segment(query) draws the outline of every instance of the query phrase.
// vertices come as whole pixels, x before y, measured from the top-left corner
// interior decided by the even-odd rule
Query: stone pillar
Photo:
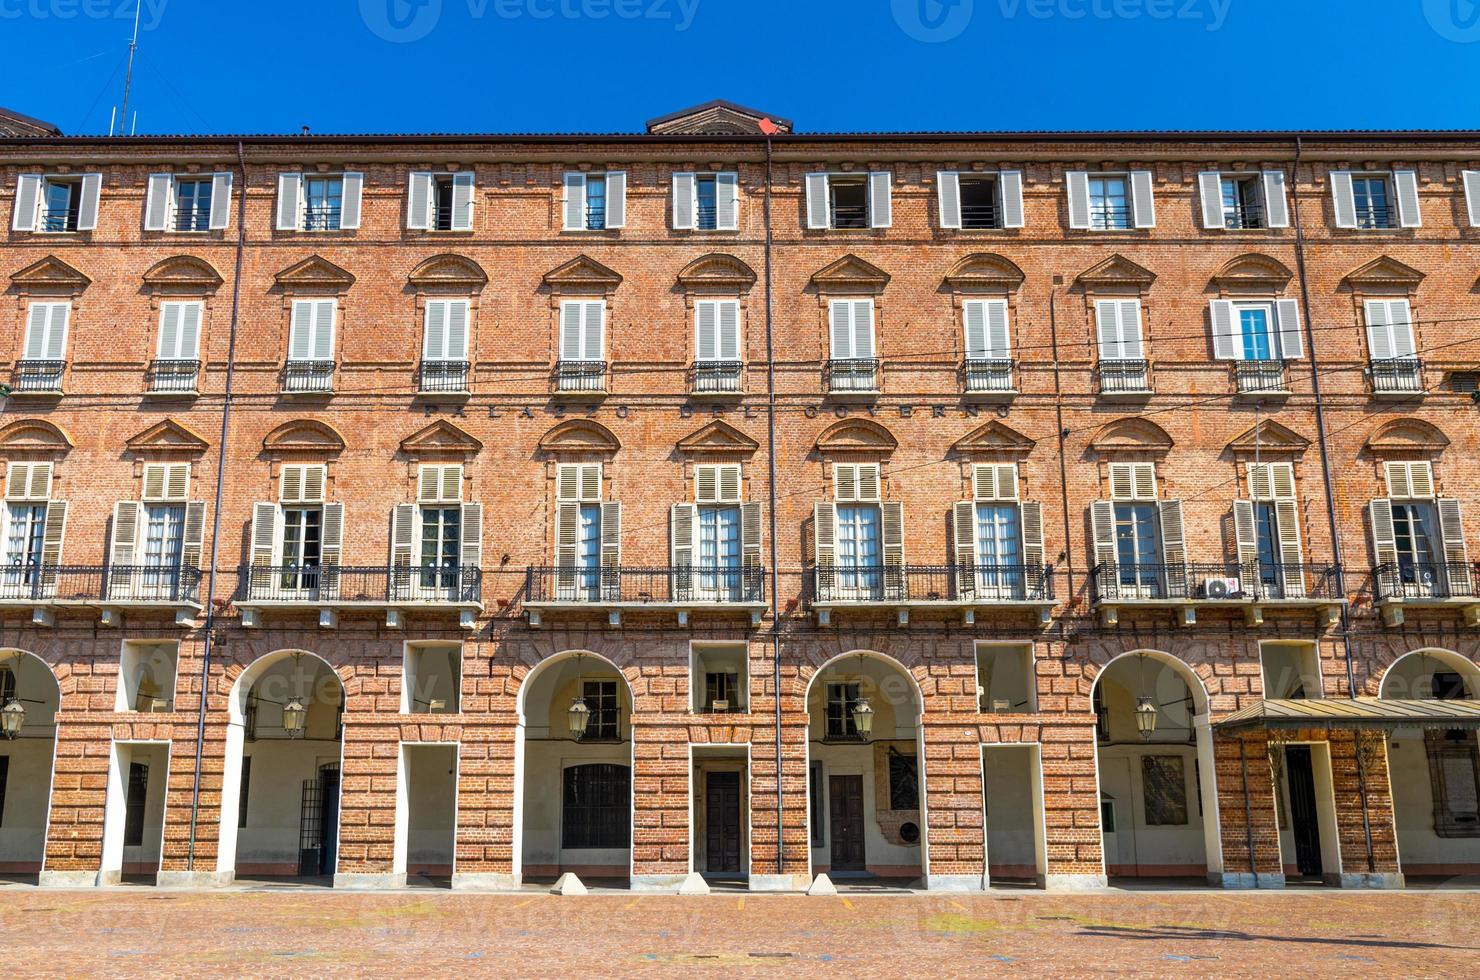
[[[1285,878],[1280,851],[1278,816],[1273,775],[1268,756],[1269,744],[1265,731],[1251,731],[1241,737],[1213,736],[1220,835],[1222,847],[1223,870],[1213,875],[1213,883],[1228,888],[1277,888],[1285,886]]]

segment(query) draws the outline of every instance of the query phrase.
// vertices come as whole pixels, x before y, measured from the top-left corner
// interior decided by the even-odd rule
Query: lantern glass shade
[[[866,697],[859,697],[852,706],[852,715],[855,727],[860,736],[867,737],[872,733],[874,710]]]
[[[306,708],[300,700],[295,699],[284,706],[282,714],[283,720],[283,727],[291,738],[301,737],[304,732],[306,725]]]
[[[1142,739],[1149,739],[1155,731],[1157,723],[1157,710],[1150,697],[1139,697],[1135,713],[1137,728]]]
[[[586,733],[590,715],[590,710],[582,697],[575,697],[568,710],[569,729],[572,735],[579,739]]]
[[[13,739],[18,736],[25,722],[25,707],[17,700],[12,700],[0,710],[0,732],[6,739]]]

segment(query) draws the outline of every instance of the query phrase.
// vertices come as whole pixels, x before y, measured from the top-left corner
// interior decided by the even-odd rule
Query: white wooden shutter
[[[1440,534],[1446,571],[1446,579],[1451,595],[1460,596],[1470,595],[1473,587],[1467,554],[1461,502],[1451,498],[1439,498],[1436,502]]]
[[[1140,360],[1143,356],[1141,333],[1141,306],[1139,300],[1100,300],[1096,304],[1101,360]]]
[[[314,301],[304,300],[294,300],[292,309],[288,355],[289,361],[305,361],[311,359],[313,347]]]
[[[1253,505],[1252,500],[1235,500],[1233,504],[1233,514],[1237,560],[1241,568],[1241,577],[1255,574],[1258,558],[1257,534],[1255,524]]]
[[[294,173],[280,173],[279,178],[276,217],[276,228],[280,231],[298,230],[301,222],[302,202],[302,173]]]
[[[446,360],[448,305],[448,301],[440,300],[427,300],[424,318],[424,348],[423,357],[427,360]]]
[[[814,546],[814,559],[820,580],[819,584],[830,584],[830,573],[835,564],[836,544],[836,508],[832,502],[814,502],[813,528]]]
[[[967,359],[987,359],[989,346],[987,333],[985,301],[965,301],[962,306],[965,341],[965,355]]]
[[[47,462],[35,463],[10,463],[7,470],[6,488],[5,495],[7,500],[40,502],[49,499],[51,486],[52,464]]]
[[[583,347],[582,338],[582,303],[574,301],[565,301],[561,303],[559,358],[563,360],[572,361],[580,359]]]
[[[741,488],[742,476],[740,464],[702,464],[695,467],[695,500],[701,504],[724,503],[739,503],[741,499]]]
[[[1133,223],[1136,228],[1153,228],[1156,223],[1153,185],[1154,187],[1153,171],[1132,171],[1130,175],[1132,194]]]
[[[760,502],[748,502],[741,505],[741,526],[742,566],[746,574],[745,585],[747,597],[751,597],[749,591],[759,582],[762,566],[762,511]],[[754,597],[759,600],[761,594],[757,592]]]
[[[13,231],[35,231],[40,206],[43,174],[20,174],[18,179],[13,218]]]
[[[324,579],[321,587],[331,590],[337,588],[337,569],[341,566],[344,535],[344,505],[340,503],[325,503],[322,508],[322,517],[320,562],[324,572]]]
[[[857,464],[833,464],[834,499],[840,502],[849,502],[858,500],[858,489]]]
[[[314,300],[313,325],[311,355],[313,360],[325,361],[332,360],[334,355],[334,337],[337,300]]]
[[[463,487],[463,466],[459,464],[425,464],[420,467],[418,475],[418,503],[427,504],[461,503]]]
[[[1223,197],[1221,171],[1205,171],[1199,173],[1198,179],[1200,191],[1204,228],[1210,230],[1214,229],[1221,230],[1226,228],[1226,215]]]
[[[1023,171],[1013,170],[1004,170],[999,173],[998,190],[1002,212],[1002,227],[1008,229],[1017,229],[1025,226],[1025,211],[1023,195]]]
[[[1294,299],[1279,299],[1274,304],[1278,345],[1277,351],[1280,358],[1288,360],[1303,358],[1303,334],[1298,301]]]
[[[1386,359],[1412,357],[1416,350],[1411,321],[1411,309],[1408,299],[1391,300],[1369,300],[1365,303],[1370,355],[1373,361]]]
[[[587,360],[602,360],[604,347],[604,319],[605,305],[604,301],[587,301],[582,304],[582,329],[583,357]]]
[[[1351,171],[1332,170],[1329,175],[1333,199],[1333,208],[1336,227],[1346,229],[1356,228],[1357,222],[1355,201]]]
[[[1155,465],[1151,463],[1110,463],[1109,468],[1111,500],[1135,500],[1148,501],[1156,499]]]
[[[679,503],[672,506],[670,516],[671,553],[672,567],[676,569],[694,566],[699,547],[698,540],[698,509],[696,505],[688,503]],[[689,583],[686,575],[681,585],[686,589]]]
[[[878,501],[881,497],[881,491],[880,468],[878,464],[857,464],[854,468],[857,484],[857,499],[864,501]]]
[[[1369,509],[1375,562],[1379,566],[1395,566],[1397,562],[1397,551],[1391,499],[1376,499],[1371,502]],[[1391,574],[1396,569],[1390,569],[1387,574]]]
[[[188,499],[190,463],[170,463],[168,464],[146,464],[144,468],[142,498],[145,502],[183,502]]]
[[[740,305],[738,300],[724,300],[717,304],[718,319],[717,330],[717,356],[721,361],[740,361],[739,343],[740,339]]]
[[[254,504],[251,552],[251,563],[255,568],[274,567],[280,564],[281,532],[281,512],[278,504],[271,502],[258,502]]]
[[[938,171],[937,176],[937,188],[940,226],[944,229],[958,229],[962,228],[959,173],[955,171]]]
[[[1117,581],[1112,570],[1117,563],[1114,505],[1112,501],[1102,501],[1093,502],[1090,513],[1096,565],[1101,568],[1101,575],[1111,577],[1102,579],[1102,583]]]
[[[55,585],[55,567],[61,564],[69,502],[57,500],[48,501],[45,517],[45,522],[42,545],[41,562],[43,569],[43,585],[49,589]]]
[[[963,318],[965,331],[966,355],[967,359],[993,359],[1003,360],[1011,358],[1008,322],[1008,305],[1006,300],[968,300],[963,303]]]
[[[410,172],[407,196],[407,228],[414,230],[425,230],[432,227],[432,216],[434,196],[434,175],[430,172]]]
[[[363,174],[359,172],[345,172],[342,176],[342,199],[340,229],[345,230],[354,230],[360,228],[362,205]]]
[[[892,224],[892,173],[888,171],[874,171],[869,173],[868,196],[869,220],[871,228],[889,228]]]
[[[849,359],[853,357],[852,302],[844,300],[834,300],[829,304],[830,316],[830,357],[835,360]]]
[[[827,229],[830,225],[830,210],[828,196],[828,173],[810,173],[805,176],[807,225],[808,229]]]
[[[234,174],[229,172],[215,172],[212,177],[212,193],[208,228],[212,230],[225,230],[229,225]]]
[[[1084,171],[1068,171],[1066,175],[1068,202],[1069,228],[1079,230],[1091,228],[1089,185],[1088,173]]]
[[[110,565],[113,570],[136,565],[141,527],[142,505],[136,501],[120,501],[115,504],[110,545]]]
[[[79,208],[77,226],[77,231],[93,231],[97,226],[102,178],[101,173],[84,173],[81,178]]]
[[[1169,597],[1183,597],[1187,595],[1187,575],[1188,571],[1182,505],[1180,500],[1164,500],[1157,505],[1160,523],[1162,559],[1167,571],[1167,589]]]
[[[1416,228],[1422,225],[1419,191],[1416,171],[1409,169],[1393,171],[1393,178],[1399,225],[1404,228]]]
[[[973,496],[976,501],[1014,501],[1018,499],[1018,470],[1016,464],[977,464],[972,467]]]
[[[576,568],[579,551],[580,504],[575,502],[559,502],[556,508],[556,531],[555,535],[557,576],[557,586],[562,589],[574,588],[576,581]]]
[[[1281,170],[1263,171],[1262,178],[1262,196],[1265,214],[1265,225],[1270,228],[1284,228],[1289,226],[1290,222],[1289,204],[1287,196],[1285,171]]]
[[[1462,173],[1462,180],[1466,197],[1468,219],[1470,227],[1480,227],[1480,171],[1467,170]]]
[[[1417,499],[1432,499],[1435,494],[1434,483],[1431,464],[1425,460],[1414,462],[1387,462],[1384,467],[1389,498],[1402,500]]]
[[[1234,305],[1232,301],[1222,299],[1210,301],[1210,318],[1214,355],[1217,360],[1240,360],[1242,354],[1234,326]]]
[[[70,302],[51,302],[47,303],[32,303],[30,307],[23,359],[59,361],[65,359],[66,341],[70,316]]]
[[[738,172],[722,172],[715,175],[716,195],[716,230],[738,230],[738,210],[739,206],[738,191]]]
[[[626,181],[626,173],[622,171],[607,171],[606,176],[606,219],[605,224],[608,229],[620,229],[625,227]]]
[[[700,301],[695,303],[696,335],[696,359],[700,361],[709,361],[718,359],[718,301]]]
[[[1041,591],[1034,576],[1047,567],[1044,538],[1044,527],[1041,502],[1025,501],[1020,506],[1023,549],[1023,563],[1028,573],[1028,579],[1035,589]]]
[[[1301,538],[1299,523],[1299,509],[1296,501],[1289,497],[1277,497],[1274,503],[1276,515],[1280,554],[1280,563],[1284,566],[1281,577],[1285,598],[1296,598],[1305,595]]]
[[[182,540],[181,567],[186,569],[199,570],[202,562],[205,527],[205,503],[201,501],[193,501],[187,504]]]
[[[470,503],[461,504],[460,567],[464,569],[480,569],[482,564],[483,512],[482,503]],[[472,585],[472,580],[466,576],[462,579],[465,585]]]
[[[905,591],[905,542],[903,504],[898,501],[885,501],[880,504],[881,518],[881,552],[886,589],[896,597],[902,597]]]
[[[476,197],[476,175],[474,171],[461,171],[453,175],[452,211],[450,226],[452,231],[471,231],[473,226]]]
[[[398,504],[393,507],[391,527],[391,564],[393,568],[408,568],[414,564],[414,550],[416,538],[417,517],[419,508],[413,504]]]
[[[600,566],[603,570],[615,572],[621,565],[621,502],[607,501],[600,504]]]
[[[279,502],[285,504],[309,504],[323,502],[325,498],[327,473],[325,464],[291,464],[282,466]]]
[[[586,178],[583,173],[569,172],[564,175],[563,230],[568,231],[584,230],[586,226],[585,212],[586,208]]]
[[[202,316],[202,305],[199,301],[170,302],[161,303],[161,314],[158,356],[160,360],[197,360],[199,352],[199,335]]]
[[[874,331],[874,304],[872,299],[852,301],[853,310],[851,320],[853,334],[852,347],[854,357],[865,359],[874,358],[876,350]]]
[[[695,228],[696,220],[696,175],[692,172],[676,172],[672,176],[672,202],[673,228],[680,230],[691,230]]]
[[[167,229],[172,205],[174,179],[172,173],[155,173],[149,175],[147,183],[144,226],[146,231],[163,231]]]
[[[950,512],[953,556],[956,567],[958,596],[972,595],[976,590],[977,567],[975,501],[967,500],[954,503]]]

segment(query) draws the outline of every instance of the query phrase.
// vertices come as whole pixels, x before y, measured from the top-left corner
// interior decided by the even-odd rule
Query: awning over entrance
[[[1261,700],[1237,711],[1213,725],[1224,733],[1245,729],[1289,729],[1312,728],[1379,729],[1399,727],[1420,727],[1480,729],[1480,701],[1465,700],[1357,698],[1332,698],[1328,699],[1297,699]]]

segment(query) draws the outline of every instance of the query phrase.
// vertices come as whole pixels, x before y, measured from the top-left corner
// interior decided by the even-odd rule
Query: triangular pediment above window
[[[91,282],[90,278],[54,255],[49,255],[44,258],[21,269],[11,275],[14,287],[21,291],[39,290],[78,293],[87,288]]]
[[[1311,441],[1278,422],[1266,419],[1229,442],[1226,448],[1237,457],[1260,455],[1301,455],[1309,446]]]
[[[279,287],[294,288],[348,289],[356,280],[351,273],[318,255],[314,255],[282,270],[274,278]]]
[[[1156,276],[1153,272],[1119,254],[1114,254],[1081,273],[1075,280],[1082,285],[1093,287],[1125,286],[1144,288],[1154,283]]]
[[[1342,281],[1349,286],[1399,286],[1411,288],[1418,286],[1425,277],[1425,274],[1391,257],[1384,255],[1347,274]]]
[[[543,278],[544,284],[553,290],[591,290],[612,291],[622,282],[622,276],[617,272],[583,254],[547,272]]]
[[[270,455],[307,454],[334,455],[343,451],[346,444],[341,434],[330,425],[316,420],[300,419],[285,423],[275,429],[265,437],[263,442],[264,450]]]
[[[144,283],[152,289],[178,288],[199,291],[212,291],[223,283],[222,277],[210,264],[196,257],[180,255],[165,259],[151,267],[143,276]]]
[[[554,454],[603,453],[616,453],[621,447],[620,440],[604,425],[589,419],[573,419],[554,426],[539,440],[538,448],[544,452]]]
[[[127,439],[126,446],[133,454],[181,454],[194,455],[204,453],[209,447],[208,442],[197,433],[172,419],[165,419]]]
[[[897,448],[898,441],[885,426],[870,420],[859,418],[839,421],[830,426],[819,435],[816,444],[817,451],[824,455],[859,453],[890,454]]]
[[[68,452],[75,445],[72,437],[63,429],[50,422],[39,419],[23,419],[10,423],[0,430],[0,455],[9,458],[28,455],[59,456]]]
[[[815,273],[811,278],[810,283],[821,292],[828,293],[850,292],[855,293],[881,293],[890,281],[890,276],[878,267],[855,255],[849,254],[831,263]]]
[[[408,282],[420,288],[455,287],[473,292],[479,291],[488,281],[487,275],[478,263],[466,257],[453,254],[442,254],[427,259],[419,264],[408,276]]]
[[[759,448],[758,442],[731,425],[721,420],[714,420],[678,441],[677,446],[679,451],[688,454],[752,454]]]
[[[965,257],[957,262],[945,276],[944,281],[950,288],[958,290],[985,289],[997,289],[1014,290],[1025,280],[1025,274],[1017,265],[1003,256],[991,253],[976,253]]]
[[[1249,253],[1238,256],[1227,263],[1212,277],[1214,283],[1225,289],[1238,286],[1283,289],[1293,277],[1293,273],[1284,264],[1269,256],[1256,253]]]
[[[772,133],[788,133],[792,131],[791,121],[725,100],[716,99],[650,120],[646,123],[646,132],[656,135],[752,135],[766,132],[762,121],[770,122]]]
[[[741,292],[747,292],[757,280],[757,276],[750,266],[735,256],[722,253],[712,253],[694,260],[679,273],[677,279],[680,285],[687,290],[710,288]]]
[[[1102,427],[1091,440],[1090,448],[1099,455],[1132,454],[1155,456],[1165,455],[1174,445],[1174,441],[1166,431],[1154,423],[1140,418],[1128,418],[1113,421]]]
[[[963,456],[1008,456],[1024,458],[1031,454],[1037,442],[999,421],[992,420],[975,429],[954,443],[951,448],[954,453]]]
[[[445,420],[438,420],[402,440],[400,444],[401,451],[409,457],[418,458],[436,455],[453,455],[470,457],[478,453],[483,447],[483,443],[461,428]]]
[[[1451,442],[1444,433],[1432,424],[1417,418],[1402,418],[1387,422],[1377,428],[1367,440],[1364,447],[1371,455],[1386,457],[1417,456],[1432,456],[1443,452]]]

